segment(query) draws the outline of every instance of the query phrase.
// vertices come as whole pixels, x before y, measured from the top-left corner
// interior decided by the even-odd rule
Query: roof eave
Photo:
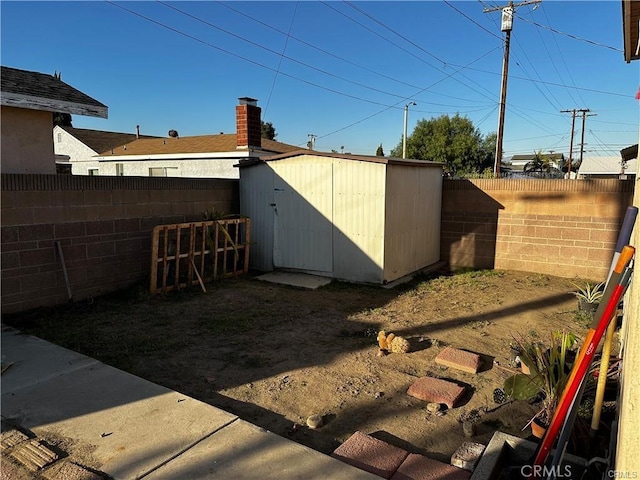
[[[19,94],[7,92],[3,92],[1,98],[1,105],[4,106],[44,111],[66,113],[79,115],[90,116],[107,119],[108,117],[108,107],[103,105],[94,105],[77,103]]]

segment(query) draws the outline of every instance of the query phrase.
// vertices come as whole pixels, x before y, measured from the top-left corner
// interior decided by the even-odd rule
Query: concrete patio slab
[[[219,478],[227,480],[237,479],[248,480],[266,480],[271,479],[286,480],[341,479],[373,480],[379,477],[358,469],[340,461],[272,433],[242,420],[237,420],[212,435],[170,462],[148,475],[144,480],[172,480],[180,478],[193,480]]]
[[[35,384],[2,394],[2,415],[45,438],[47,433],[72,439],[90,449],[101,470],[116,479],[135,479],[178,455],[212,433],[237,419],[236,416],[181,394],[101,363],[96,363]]]
[[[325,285],[331,283],[331,278],[299,273],[283,272],[272,272],[256,277],[259,280],[265,281],[273,283],[282,284],[313,290]]]
[[[23,334],[13,328],[2,326],[1,341],[2,363],[13,364],[2,375],[2,393],[11,392],[88,366],[99,364],[96,360],[81,354],[58,346],[33,336]]]

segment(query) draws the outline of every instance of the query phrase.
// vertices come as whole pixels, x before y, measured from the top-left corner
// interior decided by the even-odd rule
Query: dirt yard
[[[358,429],[406,449],[448,462],[451,454],[464,440],[461,419],[474,418],[478,424],[474,441],[488,442],[495,429],[527,438],[531,430],[520,431],[537,409],[526,402],[494,403],[493,392],[512,373],[510,343],[517,334],[548,339],[553,331],[565,329],[583,337],[587,323],[578,315],[572,280],[521,272],[483,271],[420,278],[394,289],[337,283],[312,291],[265,283],[250,277],[223,282],[204,293],[197,289],[152,299],[141,288],[61,309],[42,310],[3,319],[13,326],[234,413],[262,427],[327,454]],[[405,394],[410,384],[425,374],[466,384],[469,393],[460,407],[430,414],[426,403]],[[435,357],[447,344],[482,354],[483,368],[477,375],[435,365]],[[380,328],[404,337],[412,344],[410,353],[379,356],[376,335]],[[306,426],[306,419],[313,414],[322,415],[325,425],[315,431]]]

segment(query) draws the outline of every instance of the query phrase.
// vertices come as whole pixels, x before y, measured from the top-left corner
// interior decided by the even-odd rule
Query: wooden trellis
[[[228,219],[156,226],[153,230],[152,245],[150,290],[152,294],[178,290],[197,284],[206,292],[205,282],[231,276],[247,273],[249,264],[250,236],[250,218],[245,218]]]

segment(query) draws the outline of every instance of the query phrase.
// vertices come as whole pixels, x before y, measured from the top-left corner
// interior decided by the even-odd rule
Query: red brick
[[[458,369],[468,373],[477,373],[481,365],[481,360],[479,355],[474,353],[454,348],[449,346],[442,351],[435,359],[436,363],[441,365]]]
[[[410,396],[429,402],[446,404],[450,408],[454,408],[464,395],[466,388],[452,382],[432,377],[422,377],[415,381],[409,388],[407,392]]]
[[[400,466],[396,472],[391,478],[391,480],[469,480],[471,473],[453,466],[429,458],[422,455],[414,454],[410,454]]]
[[[406,451],[357,430],[355,433],[333,452],[331,456],[351,465],[389,480],[408,455]]]

